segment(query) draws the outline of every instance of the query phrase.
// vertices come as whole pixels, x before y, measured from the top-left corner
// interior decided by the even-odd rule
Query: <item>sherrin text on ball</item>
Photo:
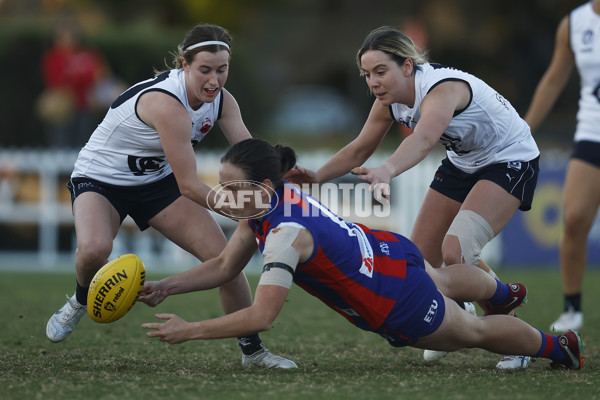
[[[144,286],[145,278],[145,268],[143,263],[135,254],[126,254],[108,263],[98,271],[91,282],[88,294],[88,313],[91,319],[100,323],[108,323],[116,321],[125,315],[135,303],[140,292]]]

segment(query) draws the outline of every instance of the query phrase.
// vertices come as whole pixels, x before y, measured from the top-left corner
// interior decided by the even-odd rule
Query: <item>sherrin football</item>
[[[143,263],[140,258],[133,254],[126,254],[104,265],[95,275],[89,287],[87,308],[90,318],[99,323],[108,323],[116,321],[125,315],[133,306],[144,285],[145,279],[145,268]]]

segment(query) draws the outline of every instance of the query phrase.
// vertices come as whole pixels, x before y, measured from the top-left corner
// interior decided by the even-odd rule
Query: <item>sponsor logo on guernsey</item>
[[[401,116],[397,122],[403,125],[412,129],[416,124],[418,121],[419,120],[415,120],[410,116],[408,116],[406,120],[403,118]]]
[[[387,243],[385,242],[380,242],[380,249],[382,253],[389,256],[390,254],[389,247]]]

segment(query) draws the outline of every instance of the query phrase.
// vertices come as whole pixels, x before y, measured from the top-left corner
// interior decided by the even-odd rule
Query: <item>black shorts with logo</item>
[[[149,228],[148,221],[172,203],[181,196],[177,183],[173,174],[171,174],[166,177],[156,182],[143,185],[133,186],[121,186],[108,184],[86,177],[80,177],[72,178],[67,184],[71,194],[71,200],[72,204],[77,196],[85,192],[95,192],[107,198],[119,214],[121,224],[128,214],[135,222],[141,231]]]
[[[530,210],[539,172],[539,156],[531,161],[513,161],[489,165],[473,173],[467,173],[454,166],[447,157],[443,160],[435,175],[430,187],[440,193],[462,204],[473,187],[479,180],[489,180],[500,186],[514,196],[521,200],[520,210],[525,211]]]
[[[573,151],[571,155],[571,158],[579,159],[595,166],[596,167],[600,167],[600,142],[588,141],[584,140],[582,141],[575,142]]]

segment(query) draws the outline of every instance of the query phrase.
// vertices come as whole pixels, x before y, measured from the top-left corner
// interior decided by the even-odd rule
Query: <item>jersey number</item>
[[[347,224],[340,218],[310,196],[306,196],[306,200],[314,206],[316,207],[326,216],[332,221],[345,230],[348,235],[357,239],[360,249],[362,262],[359,271],[362,274],[370,278],[373,278],[374,260],[374,254],[370,243],[364,234],[364,232],[358,226],[352,227]]]

